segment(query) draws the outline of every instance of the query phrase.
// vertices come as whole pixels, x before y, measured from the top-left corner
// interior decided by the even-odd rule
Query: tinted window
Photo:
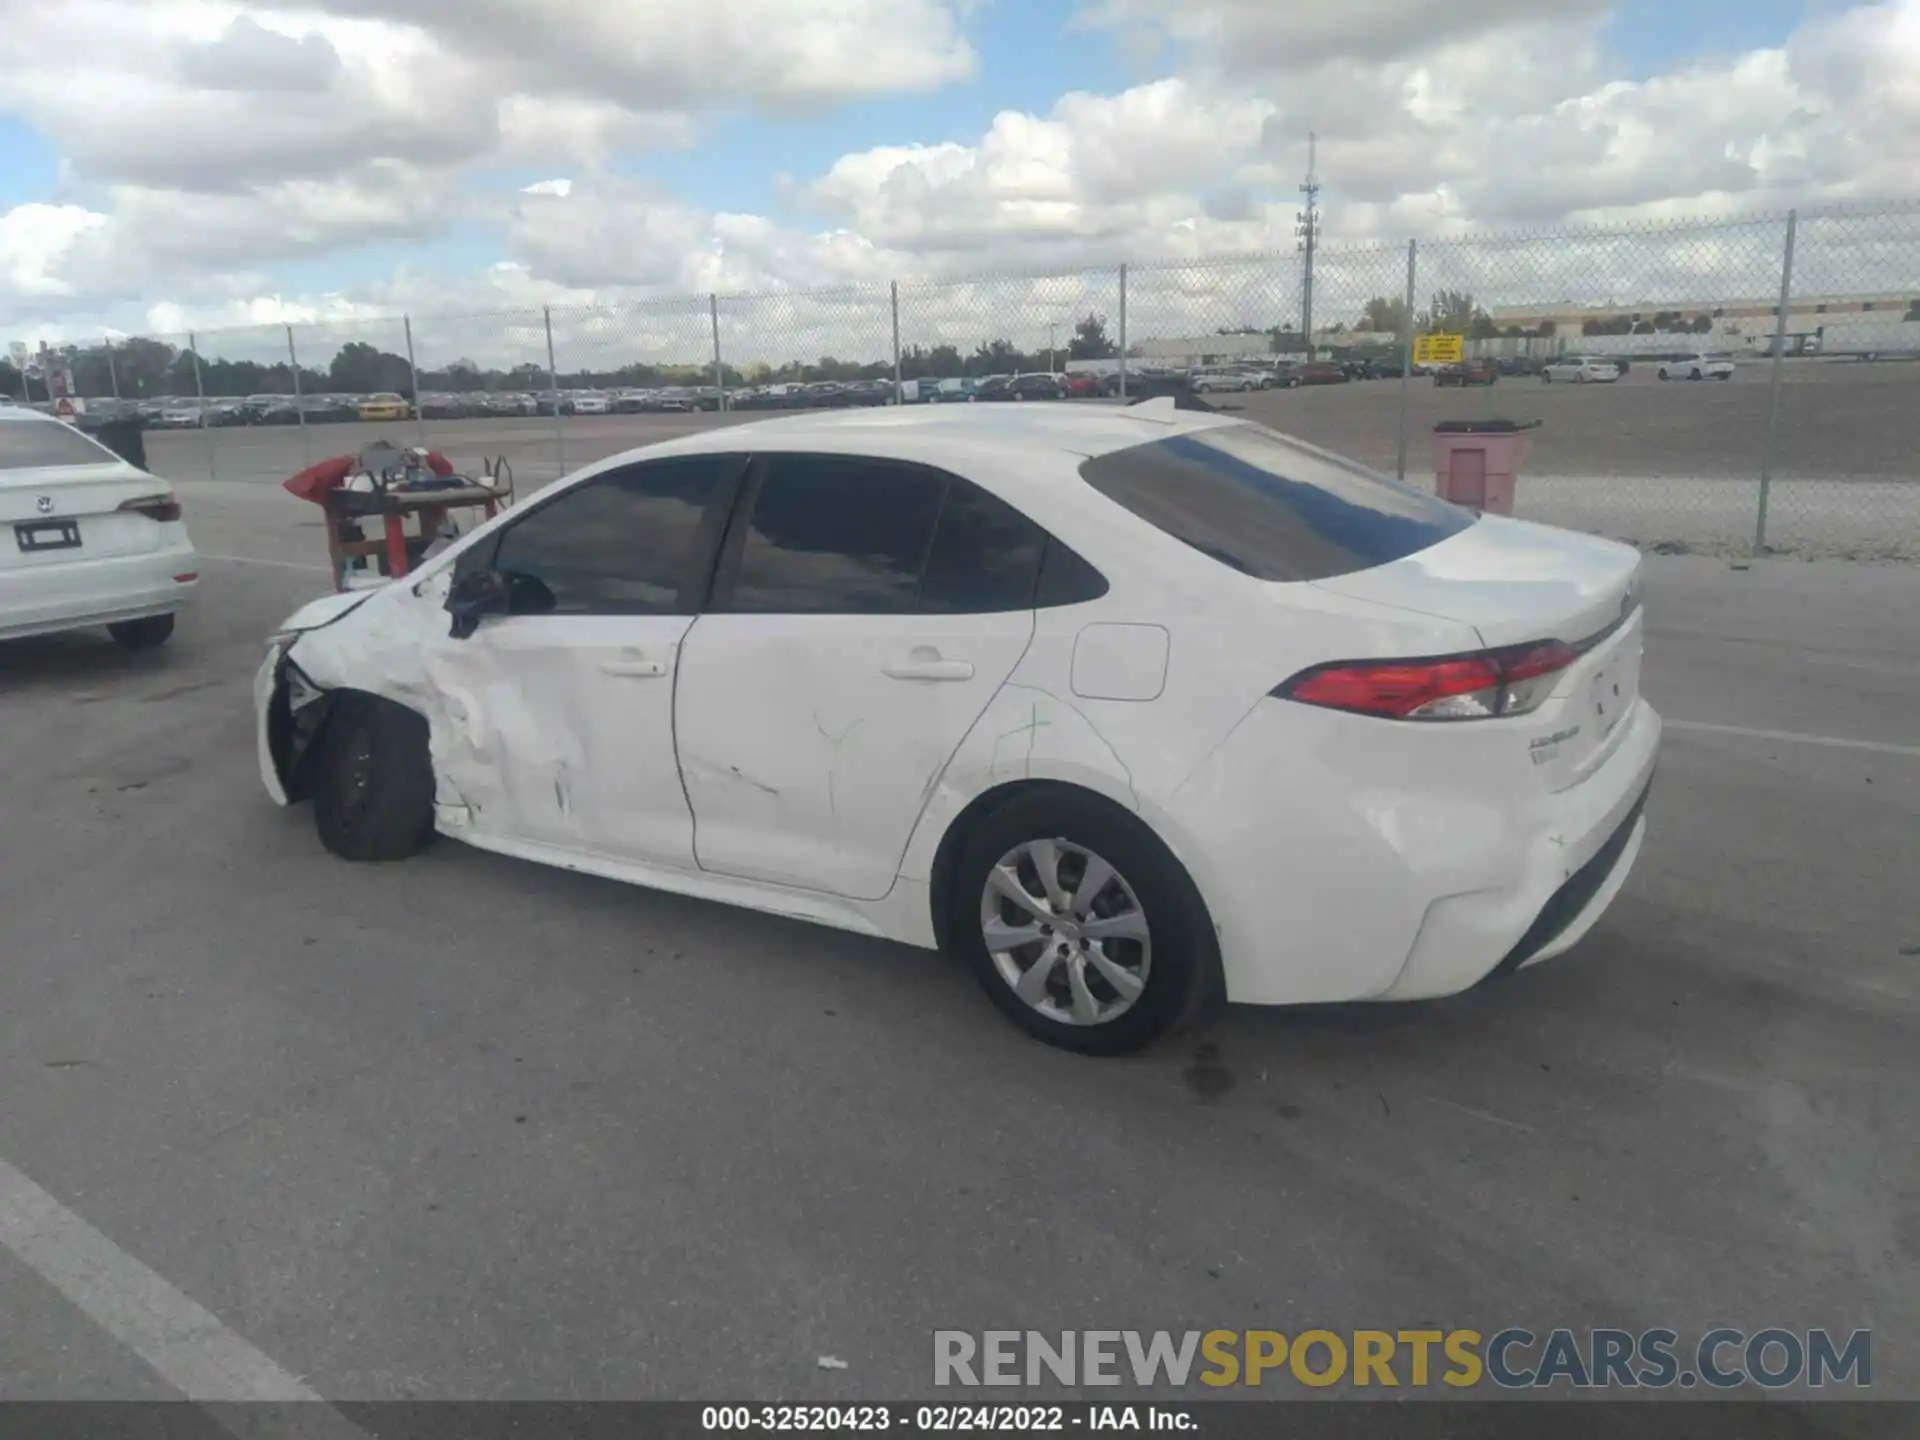
[[[1323,451],[1286,439],[1258,425],[1238,424],[1191,433],[1114,452],[1083,462],[1080,473],[1094,488],[1149,523],[1236,571],[1264,581],[1297,581],[1327,578],[1388,563],[1429,547],[1471,525],[1474,517],[1431,496]]]
[[[56,421],[35,419],[31,420],[0,420],[0,470],[115,463],[116,458],[68,424]]]
[[[735,462],[727,456],[694,456],[647,463],[604,476],[538,507],[503,532],[492,564],[515,582],[515,610],[524,613],[605,614],[666,614],[679,612],[682,592],[700,579],[702,524],[708,505],[721,490]]]
[[[1107,593],[1109,586],[1104,576],[1082,557],[1057,539],[1048,539],[1035,599],[1036,608],[1049,608],[1084,603],[1101,598]]]
[[[1046,537],[1038,526],[1002,501],[964,480],[950,480],[922,581],[920,608],[925,613],[988,613],[1032,609]]]
[[[730,593],[716,607],[740,613],[911,614],[917,608],[919,584],[941,505],[947,477],[921,467],[858,457],[823,455],[781,455],[769,461],[748,523]]]

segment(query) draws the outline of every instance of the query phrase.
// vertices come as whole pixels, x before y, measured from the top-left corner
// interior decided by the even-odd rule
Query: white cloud
[[[1169,46],[1187,47],[1204,63],[1232,73],[1263,72],[1298,73],[1341,61],[1382,62],[1403,58],[1459,39],[1494,37],[1511,28],[1536,26],[1544,10],[1574,22],[1604,15],[1610,0],[1556,0],[1548,7],[1535,0],[1342,0],[1336,4],[1276,4],[1269,0],[1184,0],[1176,5],[1157,0],[1090,0],[1082,15],[1087,27],[1116,30],[1144,53],[1157,53]]]
[[[469,67],[449,66],[418,33],[386,26],[310,21],[275,32],[234,7],[184,0],[132,5],[123,0],[70,0],[58,6],[15,7],[0,31],[0,106],[29,117],[59,146],[81,181],[232,192],[295,178],[328,177],[380,157],[447,167],[479,159],[499,141],[496,102]],[[420,83],[431,72],[440,83]]]
[[[463,0],[270,0],[278,9],[314,10],[413,27],[452,54],[483,65],[525,94],[580,94],[625,105],[644,96],[649,107],[702,110],[733,103],[807,107],[859,96],[930,89],[972,76],[977,60],[947,0],[730,0],[717,4],[689,4],[684,0]]]
[[[1175,77],[1107,96],[1076,93],[1064,97],[1045,118],[1008,110],[995,117],[987,133],[974,145],[884,147],[842,157],[818,180],[795,189],[796,197],[883,245],[950,262],[978,266],[982,253],[1022,246],[1032,261],[1078,253],[1125,255],[1128,246],[1184,220],[1199,208],[1193,187],[1229,181],[1240,163],[1257,152],[1272,105],[1258,98],[1208,95]]]
[[[61,150],[62,194],[6,216],[9,261],[0,275],[0,298],[33,298],[35,316],[65,292],[103,306],[135,287],[199,291],[227,270],[374,241],[423,239],[490,205],[462,188],[462,176],[531,164],[598,170],[640,150],[691,145],[701,116],[736,107],[801,107],[899,90],[923,90],[969,74],[975,61],[947,0],[822,0],[810,7],[746,0],[715,6],[570,0],[297,0],[61,0],[61,4],[9,4],[0,32],[0,112],[23,115]]]
[[[217,39],[185,45],[175,60],[177,75],[190,86],[206,90],[230,90],[266,94],[328,90],[346,69],[336,48],[323,34],[290,35],[264,27],[247,14],[235,17]]]
[[[66,259],[109,223],[106,216],[77,205],[24,204],[0,215],[0,283],[19,300],[50,299],[65,303],[82,294],[78,279],[66,266]]]
[[[705,293],[768,292],[732,321],[781,351],[871,343],[887,279],[903,280],[903,324],[953,342],[999,323],[1029,348],[1078,307],[1113,309],[1113,265],[1131,260],[1136,327],[1265,325],[1298,313],[1294,226],[1308,130],[1318,131],[1327,229],[1317,312],[1337,316],[1402,283],[1405,241],[1726,216],[1848,200],[1920,195],[1920,0],[1817,13],[1780,45],[1627,80],[1609,51],[1599,0],[1346,0],[1337,8],[1246,0],[1099,0],[1085,11],[1096,28],[1158,46],[1161,77],[1109,95],[1070,92],[1037,113],[1007,109],[969,138],[875,145],[784,183],[781,211],[756,215],[705,206],[625,178],[616,162],[640,149],[692,145],[704,112],[749,105],[779,109],[939,84],[971,72],[957,0],[747,0],[703,8],[667,0],[547,0],[536,20],[529,0],[70,0],[55,28],[37,10],[0,33],[0,105],[36,115],[70,154],[77,188],[0,217],[0,294],[28,321],[140,323],[164,294],[175,318],[203,327],[222,317],[484,310],[648,301],[611,327],[567,320],[574,343],[711,344]],[[1780,227],[1756,226],[1469,248],[1429,246],[1422,274],[1487,298],[1765,292]],[[426,239],[457,223],[501,235],[500,264],[456,276],[409,271],[341,296],[284,296],[256,273],[276,260],[377,239]],[[1855,289],[1919,287],[1920,236],[1907,221],[1808,230],[1807,265]],[[1273,251],[1260,265],[1211,265],[1227,251]],[[489,191],[472,179],[509,164],[523,173]],[[1066,277],[952,283],[1001,271]],[[855,287],[808,299],[796,287]]]

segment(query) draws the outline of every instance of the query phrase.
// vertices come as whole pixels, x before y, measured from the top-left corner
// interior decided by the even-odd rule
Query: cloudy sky
[[[1074,267],[1291,247],[1308,129],[1318,130],[1328,241],[1340,245],[1622,221],[1767,213],[1795,204],[1920,197],[1920,0],[1859,4],[1810,0],[1025,0],[0,0],[0,337],[163,330],[399,312],[500,310],[665,292],[741,292]],[[1398,261],[1382,250],[1371,264],[1390,282]]]

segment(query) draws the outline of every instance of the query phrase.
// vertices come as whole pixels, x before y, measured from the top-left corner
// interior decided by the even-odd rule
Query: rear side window
[[[1475,523],[1473,515],[1354,463],[1254,425],[1239,424],[1189,433],[1117,451],[1083,462],[1079,473],[1093,488],[1152,525],[1233,570],[1262,581],[1289,582],[1331,578],[1395,561],[1434,545]]]
[[[502,532],[491,565],[514,583],[516,613],[589,614],[690,614],[681,604],[704,577],[705,547],[703,525],[709,505],[721,495],[738,462],[726,455],[700,455],[649,462],[604,475],[533,509]]]
[[[899,614],[916,612],[920,580],[944,497],[946,476],[935,470],[854,456],[796,454],[775,456],[761,482],[745,529],[738,564],[720,608],[739,613],[834,614]]]
[[[36,420],[0,420],[0,470],[107,464],[118,459],[65,422]]]
[[[929,466],[869,457],[807,453],[771,456],[752,498],[750,514],[736,525],[737,558],[723,562],[713,608],[721,612],[848,615],[989,614],[1032,610],[1036,605],[1077,603],[1105,592],[1100,575],[1020,511],[973,483]],[[1042,572],[1058,575],[1050,598],[1036,598],[1050,589]]]
[[[950,481],[923,577],[920,608],[923,613],[976,614],[1032,609],[1046,542],[1045,531],[1013,508],[974,485],[957,479]]]

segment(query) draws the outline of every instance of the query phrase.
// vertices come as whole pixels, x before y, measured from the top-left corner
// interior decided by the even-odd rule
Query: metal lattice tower
[[[1300,189],[1305,201],[1296,223],[1297,247],[1304,256],[1302,300],[1302,333],[1308,360],[1314,357],[1314,323],[1313,319],[1315,258],[1321,222],[1318,201],[1321,187],[1317,174],[1317,134],[1310,132],[1307,176]]]

